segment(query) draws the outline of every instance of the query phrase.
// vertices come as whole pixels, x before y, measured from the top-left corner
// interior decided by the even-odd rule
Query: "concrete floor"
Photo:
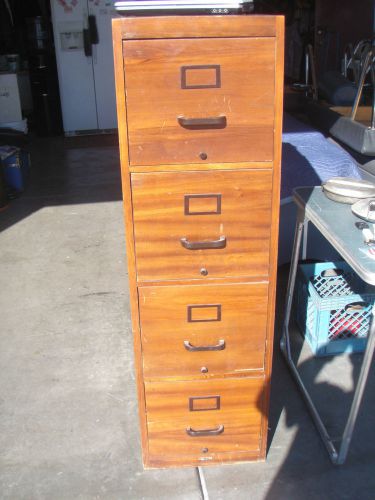
[[[27,191],[0,214],[0,262],[1,270],[0,301],[1,321],[0,350],[0,494],[2,499],[112,499],[116,500],[165,499],[200,500],[201,494],[195,468],[142,471],[133,367],[118,154],[115,141],[109,138],[81,139],[33,139],[29,145],[32,155],[32,181]],[[375,373],[371,374],[347,462],[339,468],[332,465],[280,354],[276,342],[271,402],[269,448],[267,462],[204,468],[210,500],[374,499],[375,495]],[[320,361],[305,356],[304,348],[300,357],[301,368],[315,394],[330,431],[340,433],[358,371],[360,356],[341,356]],[[278,325],[281,315],[286,269],[281,269],[279,282]]]

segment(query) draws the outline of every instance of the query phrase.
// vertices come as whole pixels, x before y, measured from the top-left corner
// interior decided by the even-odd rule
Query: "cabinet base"
[[[206,456],[208,457],[191,457],[193,456],[169,457],[164,456],[156,457],[148,457],[144,462],[144,469],[170,468],[175,467],[190,467],[213,466],[236,464],[248,462],[254,462],[265,461],[266,456],[257,452],[226,453],[211,455]]]

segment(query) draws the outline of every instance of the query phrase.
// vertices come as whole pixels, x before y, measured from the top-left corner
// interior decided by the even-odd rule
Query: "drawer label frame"
[[[181,89],[187,90],[192,89],[200,89],[217,88],[221,88],[221,66],[216,64],[212,64],[210,65],[195,65],[181,66]],[[187,72],[190,71],[195,71],[204,70],[202,71],[213,70],[214,72],[214,76],[213,83],[193,84],[188,84]]]
[[[211,411],[220,410],[221,403],[221,399],[220,395],[211,395],[209,396],[193,396],[189,397],[189,411]],[[212,406],[205,408],[195,408],[194,406],[194,402],[197,401],[202,401],[204,400],[213,400],[214,406]]]
[[[217,194],[213,193],[209,193],[205,194],[184,194],[184,215],[188,216],[199,215],[220,215],[222,206],[222,195],[218,193]],[[193,199],[206,199],[204,198],[215,199],[216,197],[216,209],[204,211],[197,211],[191,210],[190,205],[190,200]]]
[[[213,322],[221,321],[222,315],[222,308],[221,304],[197,304],[195,305],[187,305],[187,322],[190,323]],[[216,318],[214,315],[212,318],[208,319],[207,318],[203,319],[194,319],[193,316],[194,309],[202,309],[205,308],[209,308],[216,309]]]

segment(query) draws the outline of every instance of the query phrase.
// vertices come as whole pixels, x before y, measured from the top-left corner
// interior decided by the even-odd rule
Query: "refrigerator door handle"
[[[91,44],[98,44],[99,42],[99,37],[96,19],[96,15],[91,14],[89,15],[88,16],[88,28],[90,35]]]
[[[84,53],[86,57],[92,57],[92,46],[89,29],[83,29],[83,35],[84,49]]]

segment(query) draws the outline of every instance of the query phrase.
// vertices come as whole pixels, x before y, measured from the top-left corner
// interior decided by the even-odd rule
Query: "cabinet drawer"
[[[264,369],[264,359],[267,319],[268,283],[249,284],[174,286],[143,286],[138,289],[139,298],[144,377],[182,377],[197,376],[204,372],[209,375]]]
[[[275,85],[275,41],[273,37],[245,38],[221,39],[132,40],[123,42],[128,130],[128,141],[130,165],[145,165],[191,163],[212,163],[254,161],[271,161],[273,156],[274,101]]]
[[[264,382],[263,378],[247,378],[196,382],[187,381],[181,382],[145,383],[146,397],[148,434],[150,455],[167,455],[176,456],[181,455],[206,456],[211,454],[234,451],[239,452],[250,451],[258,451],[260,447]]]
[[[202,278],[202,274],[211,277],[244,276],[267,276],[269,268],[269,253],[271,218],[271,204],[272,172],[265,170],[219,171],[201,172],[132,174],[132,191],[137,273],[138,280],[164,280]]]

